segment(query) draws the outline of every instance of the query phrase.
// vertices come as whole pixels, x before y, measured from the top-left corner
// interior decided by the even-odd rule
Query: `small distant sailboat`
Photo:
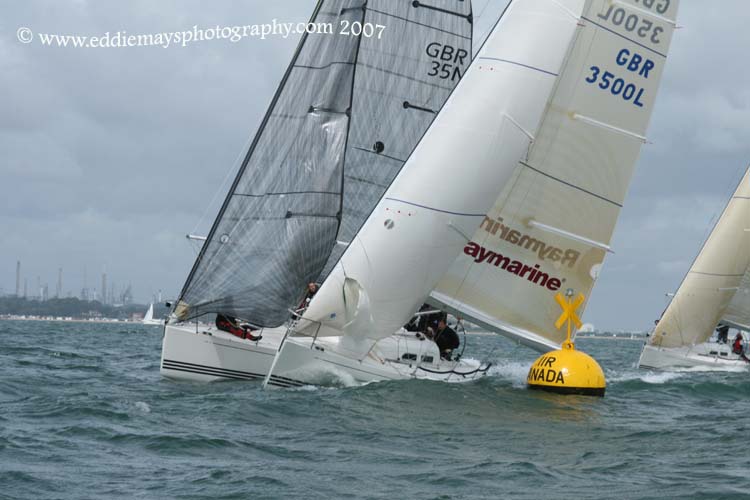
[[[747,347],[747,334],[750,330],[750,168],[748,168],[704,245],[644,347],[638,365],[644,368],[666,369],[690,367],[733,368],[750,366],[739,354],[733,352],[731,334],[728,342],[709,341],[718,324],[737,329],[744,340],[740,343]]]
[[[150,303],[149,307],[143,319],[142,318],[142,323],[146,325],[164,325],[165,321],[162,319],[154,319],[154,310],[153,303]]]

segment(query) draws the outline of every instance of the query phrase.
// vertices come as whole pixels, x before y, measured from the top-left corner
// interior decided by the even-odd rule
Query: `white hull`
[[[152,320],[142,320],[142,324],[147,325],[162,325],[162,327],[165,323],[164,320],[154,319],[150,319]]]
[[[382,340],[361,360],[347,354],[337,338],[313,339],[306,337],[288,338],[268,384],[281,387],[292,387],[311,384],[318,385],[329,385],[415,378],[453,382],[469,381],[484,376],[489,368],[472,359],[455,362],[440,360],[438,351],[434,343],[428,340],[420,341],[412,333],[394,335]],[[241,339],[216,329],[191,325],[167,325],[165,329],[160,370],[163,376],[174,379],[201,381],[213,381],[225,379],[264,380],[287,328],[266,329],[262,331],[263,338],[258,342]]]
[[[662,370],[668,370],[678,368],[705,368],[713,370],[736,370],[740,368],[750,368],[750,364],[732,352],[731,344],[718,344],[714,342],[710,342],[690,347],[662,348],[646,344],[641,354],[638,366],[642,368],[650,368]]]

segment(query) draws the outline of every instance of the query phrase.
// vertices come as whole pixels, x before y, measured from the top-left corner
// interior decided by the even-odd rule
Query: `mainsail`
[[[304,35],[185,285],[174,312],[180,321],[208,313],[223,313],[245,319],[258,326],[273,327],[283,323],[300,300],[307,283],[323,278],[340,255],[337,246],[343,250],[390,183],[462,75],[471,55],[471,10],[469,1],[433,0],[422,2],[383,0],[325,0],[318,3],[310,22],[331,25],[334,33],[315,33]]]
[[[520,162],[514,174],[458,258],[433,291],[430,301],[489,329],[541,351],[558,349],[567,332],[553,328],[560,310],[553,296],[570,288],[589,295],[605,258],[647,129],[674,28],[679,1],[665,0],[656,2],[589,0],[580,19],[580,29],[528,157]]]
[[[530,143],[536,134],[556,81],[579,27],[578,22],[585,4],[584,0],[526,0],[512,2],[463,78],[395,180],[311,303],[300,324],[302,334],[341,335],[362,340],[359,346],[391,334],[408,320],[463,248],[467,237],[474,232],[511,176],[519,160],[527,161]]]
[[[653,346],[671,348],[700,344],[709,339],[719,321],[728,311],[729,317],[738,316],[739,324],[747,324],[747,312],[748,300],[745,295],[748,283],[746,277],[750,263],[750,169],[748,169],[669,305],[659,321],[648,343]],[[740,290],[743,294],[734,302]],[[728,310],[731,303],[734,307]]]

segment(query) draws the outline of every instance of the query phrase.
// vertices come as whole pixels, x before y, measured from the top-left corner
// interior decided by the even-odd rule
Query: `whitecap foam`
[[[307,367],[296,370],[287,375],[291,378],[303,380],[310,381],[312,385],[318,385],[344,387],[353,387],[362,385],[349,373],[334,366],[324,366]]]
[[[653,372],[644,374],[640,379],[644,382],[651,384],[663,384],[670,381],[675,379],[682,378],[686,374],[677,372]]]
[[[490,367],[488,374],[492,376],[496,376],[505,379],[510,380],[514,386],[525,386],[530,364],[521,362],[500,362]]]
[[[136,409],[143,413],[149,413],[152,411],[151,410],[150,406],[146,403],[142,401],[136,401],[134,405]]]

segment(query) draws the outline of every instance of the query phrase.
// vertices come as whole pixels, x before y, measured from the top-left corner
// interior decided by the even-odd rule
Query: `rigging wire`
[[[250,147],[253,137],[250,133],[236,158],[232,163],[220,185],[216,189],[210,201],[206,206],[191,233],[197,234],[199,227],[205,219],[209,210],[214,204],[220,193],[226,193],[227,191],[226,186],[230,178],[232,178],[239,168],[246,153]]]

